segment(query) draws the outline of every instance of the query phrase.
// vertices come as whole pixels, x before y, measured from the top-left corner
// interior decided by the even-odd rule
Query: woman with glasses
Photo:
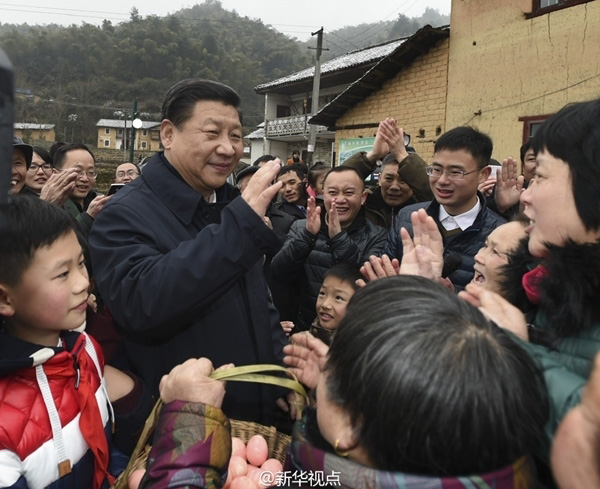
[[[26,173],[25,186],[22,192],[24,194],[30,194],[39,196],[42,188],[52,174],[53,172],[53,168],[52,159],[48,151],[43,148],[34,145],[33,152],[32,161]]]

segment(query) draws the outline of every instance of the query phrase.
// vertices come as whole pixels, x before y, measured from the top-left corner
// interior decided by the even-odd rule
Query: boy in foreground
[[[65,211],[40,199],[15,196],[8,207],[7,226],[0,237],[0,488],[49,487],[82,487],[98,489],[112,483],[116,459],[123,469],[126,458],[111,449],[111,426],[108,418],[115,419],[109,401],[121,399],[133,390],[134,382],[130,376],[110,367],[105,367],[106,383],[103,376],[104,360],[102,351],[94,340],[82,331],[85,325],[89,282],[81,246],[75,232],[75,223]]]

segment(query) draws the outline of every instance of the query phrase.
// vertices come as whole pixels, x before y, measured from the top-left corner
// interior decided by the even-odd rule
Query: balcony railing
[[[302,116],[295,116],[282,118],[278,118],[273,120],[269,120],[267,126],[267,137],[298,135],[307,134],[310,127],[306,122],[306,118],[303,114]],[[325,126],[317,126],[317,132],[327,132],[327,127]]]

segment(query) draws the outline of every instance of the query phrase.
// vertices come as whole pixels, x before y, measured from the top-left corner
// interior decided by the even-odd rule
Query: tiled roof
[[[124,120],[115,119],[117,120],[111,119],[100,119],[95,126],[99,127],[120,128],[124,128]],[[142,125],[141,129],[151,129],[157,127],[155,126],[160,126],[161,122],[149,121],[142,121]],[[132,121],[127,119],[126,124],[126,128],[131,128]]]
[[[399,72],[409,66],[419,57],[424,56],[435,44],[449,36],[449,25],[435,28],[427,24],[381,59],[360,78],[352,83],[332,101],[320,109],[318,113],[309,119],[310,124],[324,125],[333,128],[338,120],[348,109],[380,88],[384,82],[394,77]]]
[[[351,52],[321,64],[321,75],[338,71],[370,62],[378,60],[388,55],[406,41],[406,39],[399,39]],[[314,74],[314,66],[267,83],[256,86],[255,90],[260,91],[298,81],[311,79]]]
[[[263,139],[264,135],[264,127],[260,127],[246,136],[245,135],[244,139],[252,140],[253,139]]]

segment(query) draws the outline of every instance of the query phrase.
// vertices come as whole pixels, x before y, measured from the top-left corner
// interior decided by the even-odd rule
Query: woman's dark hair
[[[57,240],[72,231],[75,232],[76,226],[75,222],[67,212],[58,206],[47,202],[41,199],[28,196],[13,196],[7,208],[7,226],[0,234],[0,282],[13,286],[19,283],[23,274],[29,267],[37,250],[46,246],[50,246]]]
[[[552,116],[541,125],[533,138],[532,145],[536,155],[545,150],[553,156],[564,161],[569,167],[572,183],[572,188],[576,209],[584,225],[587,230],[600,230],[600,98],[592,101],[572,104],[568,105]]]
[[[499,282],[500,294],[512,304],[526,314],[534,310],[537,307],[528,298],[522,283],[523,276],[528,272],[535,268],[541,261],[541,259],[533,256],[529,251],[528,245],[529,241],[529,237],[525,235],[519,242],[515,248],[507,252],[507,264],[500,267]],[[519,222],[525,228],[529,225],[530,221],[523,213],[517,213],[511,220],[511,222]]]
[[[520,160],[523,165],[525,162],[525,155],[530,148],[532,148],[532,141],[533,140],[529,139],[521,146],[520,151]]]
[[[33,146],[33,152],[35,153],[46,163],[53,165],[53,161],[51,156],[49,152],[45,149],[41,147],[37,146]]]
[[[329,171],[331,167],[320,161],[317,161],[309,170],[307,178],[308,182],[311,187],[316,187],[317,181],[318,176],[325,172]]]
[[[242,115],[239,109],[241,101],[239,95],[230,87],[218,82],[202,79],[187,79],[179,82],[169,88],[163,100],[161,111],[161,120],[168,119],[179,129],[185,122],[191,118],[197,102],[202,101],[216,101],[236,108],[240,119],[240,125],[242,122]]]
[[[541,434],[548,410],[544,381],[533,359],[503,331],[484,317],[479,311],[441,286],[421,277],[399,276],[374,281],[357,291],[348,304],[347,312],[338,329],[326,364],[328,397],[349,413],[360,443],[377,469],[441,476],[453,476],[489,472],[511,464],[532,450]]]

